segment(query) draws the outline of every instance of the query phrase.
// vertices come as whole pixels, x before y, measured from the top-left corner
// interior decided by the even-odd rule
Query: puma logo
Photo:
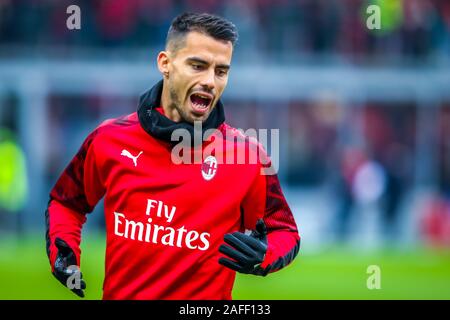
[[[124,149],[123,151],[122,149],[121,156],[129,157],[128,158],[132,159],[135,167],[137,166],[137,160],[139,157],[143,152],[142,150],[137,156],[133,156],[128,150]]]

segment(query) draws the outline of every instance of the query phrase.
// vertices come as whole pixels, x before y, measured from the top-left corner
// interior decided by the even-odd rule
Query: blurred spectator
[[[0,211],[2,211],[10,214],[17,213],[24,206],[27,194],[27,183],[25,159],[24,153],[16,141],[12,132],[5,128],[0,128]]]
[[[447,104],[442,107],[439,114],[438,133],[438,147],[439,149],[437,162],[438,174],[437,192],[432,195],[425,204],[423,216],[420,230],[426,243],[434,247],[450,246],[450,138],[450,105]]]
[[[0,228],[3,232],[12,230],[21,232],[21,228],[20,211],[24,208],[28,198],[28,181],[25,154],[17,140],[17,113],[14,96],[7,94],[4,98],[0,100],[0,192]]]
[[[420,228],[421,234],[428,245],[435,247],[450,247],[450,202],[445,199],[435,196],[428,200],[425,206],[425,211],[423,217],[420,222]]]
[[[439,174],[438,175],[438,185],[440,193],[450,202],[450,135],[450,105],[446,104],[448,105],[444,105],[440,112],[439,119],[438,144],[439,152],[438,165],[437,165]]]
[[[339,162],[336,167],[336,172],[332,175],[335,177],[333,185],[337,201],[336,216],[332,221],[337,237],[337,241],[345,241],[350,232],[350,228],[349,226],[356,201],[354,191],[354,181],[359,169],[367,162],[367,156],[361,149],[355,146],[341,147]]]
[[[15,120],[13,117],[14,112],[10,107],[7,103],[0,105],[0,198],[0,233],[19,232],[20,228],[19,210],[23,209],[27,200],[28,190],[26,163],[25,155],[22,149],[18,143],[13,130],[15,129]]]

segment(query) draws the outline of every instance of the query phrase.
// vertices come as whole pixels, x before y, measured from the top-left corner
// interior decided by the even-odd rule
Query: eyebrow
[[[191,62],[195,62],[200,64],[209,65],[208,61],[202,59],[197,57],[190,57],[186,59],[188,60],[186,61],[193,63]],[[230,69],[230,65],[226,64],[218,64],[217,66],[218,68],[227,69],[227,70]]]

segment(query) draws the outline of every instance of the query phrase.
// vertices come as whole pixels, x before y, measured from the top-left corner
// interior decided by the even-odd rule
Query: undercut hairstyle
[[[238,37],[237,27],[231,22],[219,16],[205,13],[183,13],[175,18],[172,22],[167,35],[166,42],[166,48],[176,52],[185,45],[185,39],[188,33],[195,31],[210,36],[217,40],[230,41],[234,47]]]

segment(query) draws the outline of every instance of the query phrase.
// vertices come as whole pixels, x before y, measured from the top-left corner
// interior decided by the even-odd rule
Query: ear
[[[170,60],[169,53],[166,51],[162,51],[158,54],[157,61],[159,71],[160,71],[163,75],[165,79],[168,78],[169,74],[169,66]]]

